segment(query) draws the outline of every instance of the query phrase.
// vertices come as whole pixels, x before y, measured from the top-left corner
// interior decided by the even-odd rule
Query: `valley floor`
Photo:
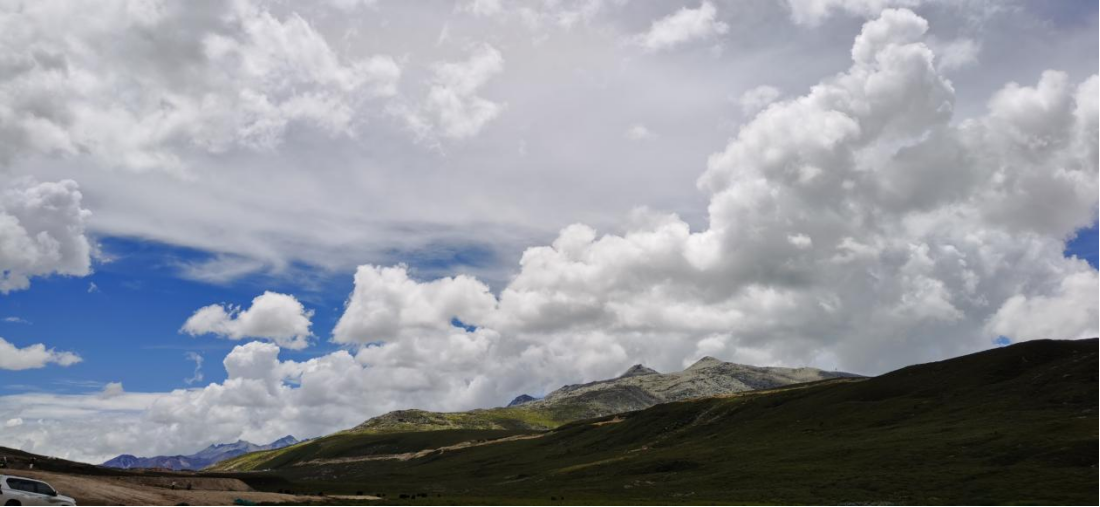
[[[5,470],[4,473],[37,479],[48,482],[65,495],[73,497],[80,505],[231,505],[241,500],[258,504],[302,504],[317,500],[317,497],[256,491],[240,480],[231,478],[183,477],[100,476],[29,470]],[[328,501],[361,503],[377,500],[377,496],[331,496]],[[192,489],[186,489],[189,483]]]

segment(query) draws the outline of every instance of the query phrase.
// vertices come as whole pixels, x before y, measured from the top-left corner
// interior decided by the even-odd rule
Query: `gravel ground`
[[[221,478],[192,478],[178,481],[177,487],[184,488],[186,482],[191,482],[192,490],[171,489],[171,481],[165,483],[165,478],[151,477],[105,477],[26,470],[10,470],[12,474],[45,481],[49,483],[62,494],[74,498],[79,505],[177,505],[183,503],[194,505],[232,505],[237,498],[257,502],[307,503],[319,499],[315,497],[290,495],[254,491],[240,480]],[[340,497],[344,499],[377,500],[377,496]]]

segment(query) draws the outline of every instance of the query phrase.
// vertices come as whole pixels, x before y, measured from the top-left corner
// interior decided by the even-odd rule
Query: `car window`
[[[34,485],[37,493],[50,496],[56,496],[56,491],[52,487],[45,483],[41,482],[35,482]]]
[[[8,488],[13,490],[20,491],[26,491],[27,482],[19,479],[10,478],[6,480]]]
[[[15,490],[36,493],[37,489],[34,482],[28,480],[13,478],[8,478],[7,483],[9,488]]]

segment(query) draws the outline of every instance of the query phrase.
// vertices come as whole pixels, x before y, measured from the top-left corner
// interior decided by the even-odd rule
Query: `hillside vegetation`
[[[507,407],[445,413],[416,410],[400,410],[374,417],[351,429],[280,450],[254,453],[225,461],[208,468],[212,471],[248,471],[275,468],[300,456],[335,458],[344,456],[348,449],[389,449],[375,444],[394,439],[372,436],[403,433],[444,431],[449,433],[412,439],[418,442],[438,442],[440,446],[453,445],[451,435],[475,435],[467,430],[485,430],[482,439],[552,429],[568,422],[643,409],[665,402],[771,388],[824,379],[855,377],[851,374],[807,368],[759,367],[725,362],[706,356],[683,371],[663,374],[637,364],[616,378],[582,384],[568,385],[552,392],[542,400],[523,395]]]
[[[345,434],[323,439],[324,447],[294,446],[280,459],[263,463],[272,471],[237,475],[254,487],[330,493],[383,492],[391,503],[690,503],[1097,504],[1097,340],[1093,340],[1029,342],[944,361],[909,367],[868,380],[836,379],[782,388],[660,404],[641,411],[570,423],[539,433],[528,430],[449,430],[421,433]]]

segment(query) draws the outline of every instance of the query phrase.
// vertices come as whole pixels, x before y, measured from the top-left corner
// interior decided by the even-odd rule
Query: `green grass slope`
[[[484,438],[492,438],[500,432],[511,433],[549,430],[573,421],[644,409],[663,402],[776,387],[814,380],[856,376],[848,373],[823,371],[812,368],[757,367],[724,362],[707,356],[683,371],[661,374],[637,364],[620,377],[582,384],[568,385],[548,394],[545,398],[514,406],[446,413],[412,409],[394,411],[372,418],[353,428],[308,443],[279,450],[259,452],[224,461],[207,468],[211,472],[253,471],[277,468],[307,455],[312,459],[330,459],[345,456],[345,448],[357,448],[361,441],[371,450],[376,439],[372,435],[418,432],[455,431],[465,430],[486,431]],[[416,441],[450,441],[445,435],[433,435]]]
[[[217,472],[266,470],[305,460],[339,458],[358,455],[396,454],[453,445],[461,442],[484,439],[493,439],[551,429],[584,416],[582,409],[567,405],[545,408],[532,408],[520,407],[487,409],[453,413],[441,413],[418,410],[405,410],[393,412],[372,419],[352,429],[280,449],[247,454],[215,464],[206,470]]]
[[[534,438],[432,452],[412,459],[356,459],[355,455],[377,453],[384,444],[387,450],[434,449],[470,437],[484,439],[489,435],[434,432],[432,437],[390,434],[383,440],[350,440],[328,455],[343,459],[326,462],[290,459],[270,466],[278,470],[241,476],[259,489],[270,483],[301,492],[352,493],[359,491],[386,493],[389,503],[705,503],[1094,504],[1098,503],[1097,448],[1097,340],[1030,342],[935,363],[913,366],[867,380],[835,380],[774,390],[664,404],[619,416],[566,424]],[[399,495],[415,493],[426,495],[402,500]],[[432,441],[405,440],[414,438],[438,438]]]

